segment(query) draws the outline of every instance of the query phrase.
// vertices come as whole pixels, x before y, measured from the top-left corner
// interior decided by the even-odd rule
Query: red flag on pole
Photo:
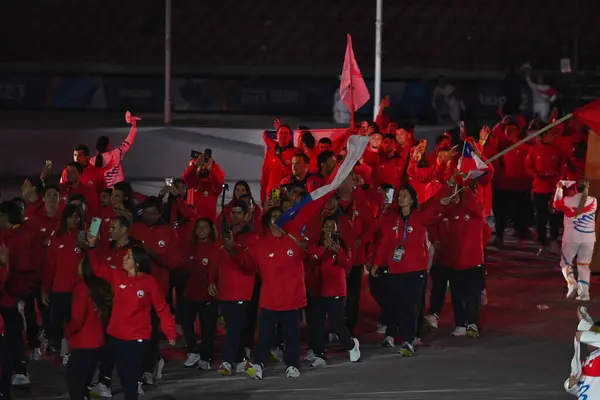
[[[573,115],[592,130],[598,134],[600,134],[600,99],[597,99],[574,111]]]
[[[344,103],[351,113],[353,113],[367,103],[370,97],[370,95],[353,53],[352,42],[350,34],[347,34],[347,45],[341,78],[340,89],[340,96],[343,103]]]

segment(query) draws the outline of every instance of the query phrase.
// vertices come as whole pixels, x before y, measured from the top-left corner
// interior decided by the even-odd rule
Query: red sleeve
[[[88,301],[89,293],[85,284],[77,284],[73,290],[71,306],[71,314],[69,322],[65,329],[65,337],[70,337],[81,330],[85,322],[88,310]]]
[[[392,222],[391,217],[387,216],[381,218],[379,226],[380,227],[379,234],[377,238],[374,243],[373,250],[373,266],[381,267],[387,264],[387,249],[389,238],[388,232],[390,231],[389,226]]]
[[[349,130],[338,136],[332,140],[332,151],[336,154],[338,154],[346,147],[348,138],[354,133],[350,130]]]
[[[363,191],[355,191],[355,197],[354,203],[357,208],[362,219],[364,224],[364,229],[360,238],[363,244],[370,242],[374,236],[377,229],[377,222],[373,215],[371,211],[370,205],[366,195]],[[358,198],[356,198],[357,193],[358,194]]]
[[[565,212],[566,208],[564,203],[563,190],[564,189],[556,189],[555,192],[553,200],[553,208],[558,211],[561,212]]]
[[[198,215],[195,209],[186,203],[182,196],[178,196],[175,203],[177,207],[177,210],[185,220],[194,220],[198,218]]]
[[[535,154],[534,156],[535,148],[532,146],[529,150],[525,159],[525,164],[524,162],[525,170],[530,176],[535,177],[537,176],[537,173],[534,162]]]
[[[52,287],[53,282],[56,269],[56,248],[55,243],[51,240],[48,247],[46,251],[45,260],[43,271],[42,284],[42,292],[48,294],[49,294]]]
[[[445,207],[441,204],[441,199],[451,194],[452,188],[446,187],[441,189],[437,194],[426,202],[423,207],[420,211],[420,215],[422,222],[425,226],[431,225],[438,215]]]
[[[95,275],[106,281],[110,283],[112,282],[113,274],[112,268],[100,259],[100,255],[96,248],[91,248],[86,252],[90,262],[90,266]]]
[[[218,257],[214,257],[217,262],[211,263],[209,268],[208,271],[208,282],[211,283],[217,284],[218,282],[218,274],[220,266],[223,261],[222,261],[224,258],[229,256],[226,251],[222,248],[218,247]]]
[[[168,340],[175,340],[177,336],[174,318],[166,304],[164,295],[162,294],[154,277],[148,275],[148,283],[152,304],[160,320],[161,328]]]
[[[225,174],[219,165],[215,162],[210,173],[209,178],[210,183],[213,185],[213,191],[216,196],[219,196],[222,192],[225,179]]]
[[[381,131],[382,132],[386,131],[390,122],[390,117],[386,114],[385,110],[380,111],[377,116],[375,121],[376,123],[379,127]]]
[[[197,188],[200,181],[198,177],[196,172],[197,168],[193,162],[191,162],[187,169],[184,172],[182,178],[188,188],[188,189],[192,189]]]
[[[348,271],[352,269],[352,264],[351,260],[346,254],[343,249],[340,249],[336,254],[336,258],[335,265],[336,265]]]

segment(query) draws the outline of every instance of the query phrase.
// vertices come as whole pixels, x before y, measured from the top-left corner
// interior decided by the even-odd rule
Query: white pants
[[[547,102],[537,102],[533,104],[533,113],[539,117],[541,121],[546,122],[547,122],[550,112],[550,104]]]
[[[577,284],[580,292],[589,293],[590,271],[590,262],[591,264],[594,248],[594,242],[566,242],[562,241],[562,253],[560,265],[563,275],[569,286]],[[577,273],[578,277],[576,282],[574,276],[574,267],[577,266]],[[574,263],[575,258],[578,260]]]

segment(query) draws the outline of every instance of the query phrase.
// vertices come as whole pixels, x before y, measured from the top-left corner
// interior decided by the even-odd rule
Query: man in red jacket
[[[215,294],[219,300],[221,312],[225,318],[227,334],[223,361],[218,370],[221,375],[231,375],[233,371],[243,372],[246,364],[242,362],[246,354],[240,350],[249,345],[247,336],[250,327],[253,343],[257,307],[252,307],[256,278],[256,270],[252,266],[242,262],[238,259],[239,254],[255,236],[247,224],[251,219],[247,204],[239,199],[233,201],[230,214],[228,218],[231,224],[231,236],[224,238],[219,267],[216,274],[209,274],[209,293]]]
[[[278,324],[282,328],[285,344],[284,358],[287,366],[286,376],[290,378],[299,377],[300,331],[301,309],[307,305],[304,268],[305,244],[296,242],[275,225],[275,221],[281,214],[281,209],[271,208],[265,212],[264,218],[265,226],[265,233],[250,243],[243,253],[247,254],[246,261],[255,266],[260,272],[262,279],[260,298],[259,331],[258,347],[252,362],[247,364],[246,372],[252,379],[263,379],[263,363],[266,359],[272,344],[272,333]]]
[[[528,213],[531,209],[530,204],[530,195],[532,183],[532,177],[526,172],[525,161],[531,146],[527,141],[514,150],[509,152],[494,163],[495,173],[493,184],[493,205],[496,235],[495,246],[502,249],[504,242],[504,232],[510,220],[514,217],[514,224],[520,247],[528,232]],[[506,140],[499,140],[497,151],[502,151],[520,140],[520,131],[517,125],[505,125]]]
[[[299,184],[306,187],[306,183],[310,175],[309,169],[310,161],[309,157],[304,153],[297,153],[292,159],[292,173],[287,177],[283,178],[280,184],[282,186],[287,186],[291,184]]]
[[[183,175],[183,179],[188,188],[187,195],[187,203],[195,207],[198,218],[205,217],[210,218],[213,222],[216,220],[217,206],[218,199],[222,192],[225,179],[225,174],[218,164],[211,158],[207,160],[202,153],[196,159],[192,160]]]
[[[80,179],[83,184],[89,187],[99,195],[104,187],[104,175],[102,169],[95,166],[89,163],[90,158],[90,149],[85,145],[77,145],[73,151],[73,161],[81,165],[83,170]],[[67,168],[65,168],[62,173],[60,182],[63,183],[67,182]]]
[[[336,167],[337,163],[335,155],[332,151],[327,150],[320,153],[317,158],[318,168],[319,166],[319,172],[310,176],[307,180],[307,188],[310,193],[317,189],[325,185],[327,179]]]
[[[557,254],[560,250],[557,240],[559,233],[560,222],[559,217],[556,213],[550,213],[549,209],[553,193],[558,182],[561,178],[561,174],[565,163],[564,154],[559,148],[554,145],[556,137],[555,133],[548,132],[542,135],[540,141],[531,147],[528,152],[525,162],[525,169],[533,179],[533,183],[532,187],[534,208],[536,212],[538,241],[540,245],[538,254],[548,249],[548,241],[546,229],[548,222],[550,223],[550,251]]]
[[[408,159],[397,151],[397,146],[396,137],[392,134],[386,134],[381,145],[376,165],[372,165],[375,184],[379,186],[384,183],[392,184],[397,191],[401,184],[405,174],[405,169],[408,165]]]
[[[268,149],[264,159],[260,181],[260,194],[262,204],[265,204],[266,200],[273,189],[278,189],[283,178],[291,174],[291,160],[298,151],[293,145],[292,138],[292,129],[287,125],[279,125],[277,131],[277,142],[275,146]]]
[[[162,201],[156,197],[150,196],[142,206],[142,221],[134,223],[131,229],[132,236],[143,243],[146,250],[152,259],[151,268],[151,275],[155,278],[161,292],[166,299],[169,287],[169,271],[180,267],[184,261],[179,242],[175,229],[162,219]],[[152,384],[154,376],[159,380],[162,376],[162,370],[165,361],[160,357],[159,346],[159,333],[157,316],[153,313],[153,327],[152,336],[143,365],[143,379],[145,384]]]
[[[88,186],[81,181],[81,179],[83,172],[83,168],[79,163],[73,162],[66,166],[66,181],[60,184],[61,197],[65,205],[73,194],[79,194],[85,197],[90,215],[97,215],[99,208],[99,193],[92,187]]]

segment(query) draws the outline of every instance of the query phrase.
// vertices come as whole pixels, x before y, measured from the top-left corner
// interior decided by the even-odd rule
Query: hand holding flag
[[[130,111],[126,111],[125,117],[126,123],[130,124],[135,125],[136,121],[142,120],[142,118],[138,117],[132,115]]]

